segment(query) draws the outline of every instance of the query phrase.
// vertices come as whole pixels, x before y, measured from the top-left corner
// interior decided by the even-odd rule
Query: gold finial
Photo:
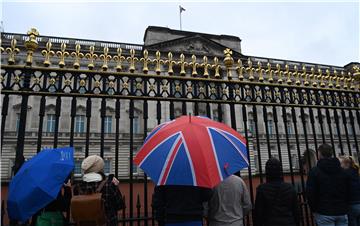
[[[98,55],[94,53],[95,49],[95,47],[94,46],[90,46],[89,49],[89,53],[86,53],[85,56],[89,61],[88,67],[90,71],[91,70],[93,69],[95,65],[94,66],[94,62],[98,57]]]
[[[60,50],[62,51],[58,51],[56,52],[57,56],[61,59],[60,60],[58,64],[60,68],[63,68],[65,65],[65,57],[68,57],[69,55],[69,54],[66,50],[66,45],[65,43],[61,43],[61,45]]]
[[[76,44],[75,48],[75,52],[73,52],[72,51],[71,56],[75,58],[73,65],[74,68],[77,69],[80,67],[80,59],[84,57],[84,54],[80,52],[81,48],[80,44]]]
[[[8,57],[8,64],[12,65],[13,64],[15,63],[15,55],[20,52],[19,48],[16,47],[17,41],[17,40],[13,38],[11,41],[10,47],[8,47],[5,49],[9,56]]]
[[[165,61],[161,60],[161,55],[160,51],[156,51],[156,55],[155,53],[156,58],[153,60],[153,64],[154,63],[156,64],[155,69],[156,74],[160,75],[161,71],[161,64],[165,63],[163,62]]]
[[[277,67],[276,74],[278,78],[278,81],[276,81],[280,84],[282,84],[283,80],[282,78],[283,72],[282,70],[281,72],[281,66],[278,64],[276,64],[276,69]]]
[[[177,62],[178,65],[180,65],[180,75],[184,76],[186,75],[185,66],[189,65],[187,64],[189,63],[185,62],[185,55],[182,53],[180,56],[180,61]]]
[[[326,77],[325,77],[327,81],[328,79],[328,87],[331,88],[333,87],[333,77],[332,77],[329,69],[326,69]]]
[[[268,78],[269,83],[273,83],[273,72],[275,72],[271,69],[271,65],[269,61],[267,64],[267,70],[264,72],[269,75],[269,80]]]
[[[294,75],[296,79],[295,82],[295,84],[299,86],[301,83],[299,76],[301,74],[298,72],[298,68],[297,65],[294,65]]]
[[[106,47],[104,47],[103,52],[104,53],[100,55],[100,59],[104,60],[103,61],[102,69],[103,71],[107,71],[108,67],[108,62],[112,59],[111,55],[107,54],[109,53],[109,49],[106,45]]]
[[[287,63],[285,66],[285,70],[284,75],[287,76],[287,81],[286,81],[288,85],[292,84],[291,76],[292,74],[289,70],[289,66]]]
[[[212,66],[213,69],[215,69],[215,73],[214,77],[216,78],[220,78],[221,77],[220,74],[220,66],[219,61],[217,57],[214,57],[214,64]]]
[[[229,80],[232,78],[231,71],[231,69],[234,63],[234,59],[232,57],[232,50],[228,48],[227,47],[224,51],[224,55],[225,57],[223,61],[226,67],[227,71],[227,76]]]
[[[164,62],[167,66],[168,64],[168,73],[169,75],[173,75],[174,73],[173,69],[173,65],[177,63],[173,60],[173,55],[170,51],[168,54],[168,59]]]
[[[54,51],[51,50],[52,44],[49,40],[46,44],[46,50],[42,50],[41,52],[42,54],[45,58],[43,63],[45,67],[47,67],[51,65],[50,57],[54,55],[55,54]]]
[[[29,36],[27,40],[25,42],[25,46],[27,50],[27,54],[26,63],[28,66],[32,65],[33,59],[33,54],[36,49],[37,49],[38,45],[38,43],[36,39],[39,34],[39,33],[35,28],[31,28],[27,33]]]
[[[238,59],[237,64],[236,71],[238,75],[239,80],[242,81],[244,78],[243,74],[245,70],[245,68],[242,63],[241,59]]]
[[[340,81],[344,82],[343,83],[343,89],[348,89],[348,85],[347,84],[348,80],[347,79],[344,71],[341,71],[341,76]]]
[[[305,64],[304,66],[303,64],[302,69],[303,73],[301,75],[304,80],[304,84],[305,86],[309,86],[309,81],[307,80],[308,76],[306,68]]]
[[[317,78],[320,79],[320,87],[325,87],[326,86],[324,82],[324,77],[325,77],[322,73],[322,71],[319,67],[318,70],[318,74]]]
[[[129,63],[130,63],[129,70],[132,73],[136,72],[135,71],[135,62],[139,60],[137,59],[139,58],[135,57],[135,51],[136,50],[132,49],[130,51],[130,57],[128,57],[126,58]]]
[[[355,79],[354,78],[350,78],[349,80],[350,84],[350,88],[351,90],[355,90]]]
[[[1,38],[0,40],[0,51],[1,53],[5,51],[5,49],[1,46],[2,42]]]
[[[195,76],[193,77],[197,76],[198,72],[197,74],[197,66],[199,65],[196,61],[196,56],[194,55],[193,54],[191,58],[192,60],[190,64],[189,64],[192,68],[192,76]]]
[[[208,77],[209,76],[209,72],[208,71],[209,67],[210,67],[212,66],[208,63],[208,59],[207,56],[204,56],[203,59],[203,63],[201,65],[204,69],[203,77],[204,75],[204,77]]]
[[[121,48],[117,48],[117,55],[112,58],[117,62],[116,69],[116,71],[119,72],[122,70],[122,63],[125,59],[124,55],[123,57],[122,54],[122,50]]]
[[[315,72],[315,68],[313,67],[311,67],[311,73],[309,77],[310,82],[310,84],[313,79],[312,85],[313,87],[317,87],[316,77]]]
[[[263,82],[264,81],[263,72],[262,65],[260,61],[259,60],[257,64],[258,68],[257,67],[256,71],[258,74],[258,78],[259,82]]]
[[[254,80],[254,76],[253,74],[255,69],[253,68],[252,67],[252,62],[250,58],[248,58],[248,63],[247,61],[248,67],[246,69],[249,74],[249,81],[253,81]]]
[[[340,76],[338,76],[338,73],[336,69],[335,68],[333,72],[334,74],[334,78],[336,81],[335,86],[337,89],[341,88],[340,83]]]
[[[147,74],[149,70],[148,68],[148,64],[151,60],[148,57],[148,51],[146,48],[143,52],[143,56],[140,60],[140,62],[143,62],[143,73],[146,74]]]
[[[356,64],[353,68],[354,71],[353,76],[355,80],[359,81],[360,84],[360,67],[357,65]]]

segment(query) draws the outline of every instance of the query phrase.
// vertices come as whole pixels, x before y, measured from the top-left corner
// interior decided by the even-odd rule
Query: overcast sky
[[[229,2],[225,3],[185,2],[173,2],[131,3],[111,2],[45,3],[3,2],[2,17],[5,32],[25,33],[30,27],[36,27],[42,35],[47,35],[135,43],[142,44],[144,32],[147,26],[152,25],[179,29],[179,3],[187,10],[182,14],[183,30],[194,31],[206,33],[235,35],[242,39],[242,54],[249,55],[294,60],[342,66],[353,61],[360,62],[359,43],[359,2],[317,3],[310,2],[298,3],[245,3]]]

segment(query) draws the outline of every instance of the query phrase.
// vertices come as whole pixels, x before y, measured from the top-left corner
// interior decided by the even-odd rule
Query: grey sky
[[[359,3],[352,2],[342,3],[239,3],[226,3],[182,2],[181,4],[186,10],[183,14],[183,30],[197,31],[205,33],[237,35],[242,39],[242,54],[249,55],[336,65],[341,66],[353,61],[360,61],[359,44]],[[6,32],[24,33],[31,27],[36,27],[42,35],[49,35],[134,43],[142,44],[145,28],[150,25],[162,26],[175,29],[179,29],[179,2],[167,3],[122,3],[118,2],[98,3],[34,3],[4,2],[2,12],[4,27]]]

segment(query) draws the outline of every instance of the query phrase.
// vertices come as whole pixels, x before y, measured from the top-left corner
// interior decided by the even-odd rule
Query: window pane
[[[104,160],[104,173],[106,174],[110,174],[111,168],[111,160]]]
[[[76,115],[75,124],[75,132],[79,133],[83,133],[85,129],[84,127],[85,117],[84,115],[78,115],[77,117]]]
[[[55,115],[51,114],[48,114],[47,117],[47,130],[45,131],[50,132],[54,132],[55,130]]]
[[[76,175],[80,175],[81,173],[81,166],[82,160],[75,160],[75,165],[74,174]]]
[[[104,121],[104,132],[107,133],[111,133],[112,131],[112,116],[105,116]]]

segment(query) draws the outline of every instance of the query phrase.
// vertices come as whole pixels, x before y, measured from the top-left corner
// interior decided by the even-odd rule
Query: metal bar
[[[70,113],[70,118],[71,116],[70,123],[70,140],[69,142],[71,147],[74,147],[74,134],[75,124],[77,101],[76,96],[72,97]],[[78,76],[76,75],[74,76],[74,80],[73,89],[76,90],[77,90],[77,84]]]
[[[354,116],[352,111],[349,111],[349,116],[350,122],[352,129],[352,133],[354,138],[356,151],[358,153],[360,152],[357,138],[355,124]]]
[[[89,155],[90,137],[90,126],[91,118],[92,112],[91,114],[92,108],[92,101],[90,97],[89,97],[86,102],[86,121],[87,119],[86,126],[86,131],[85,148],[85,157],[88,157]]]
[[[283,165],[282,158],[281,146],[280,139],[279,129],[278,125],[278,121],[277,110],[275,106],[273,106],[272,110],[273,114],[273,118],[275,126],[276,139],[278,151],[279,160],[281,163],[281,165]]]
[[[3,145],[5,129],[7,113],[8,109],[9,101],[9,94],[5,94],[2,103],[2,110],[1,127],[1,152],[2,154],[3,146],[5,145]]]
[[[147,218],[148,216],[148,182],[147,175],[148,174],[144,173],[144,217]],[[143,124],[144,122],[143,131],[143,138],[145,139],[147,135],[148,125],[148,104],[146,100],[143,103]],[[149,225],[148,224],[148,222],[146,219],[145,224],[145,226]]]
[[[61,105],[62,103],[61,96],[58,96],[56,100],[55,113],[55,122],[54,139],[54,145],[53,143],[54,148],[57,148],[58,144],[59,128],[59,123],[61,112]],[[56,92],[62,92],[61,85],[62,87],[62,79],[63,75],[61,74],[60,74],[58,79],[58,83],[56,88]]]
[[[348,147],[348,152],[350,156],[352,155],[351,146],[350,140],[348,132],[347,121],[346,115],[344,110],[341,110],[341,115],[344,127],[345,133],[346,138]],[[355,134],[354,136],[356,136]]]
[[[105,141],[105,126],[106,108],[106,100],[104,97],[101,101],[101,111],[100,115],[101,119],[101,127],[100,144],[100,155],[103,159],[104,155]]]
[[[336,127],[337,135],[339,142],[340,149],[341,153],[341,155],[344,155],[343,145],[342,143],[341,132],[339,124],[339,118],[337,110],[336,109],[332,112],[334,112],[334,118]]]
[[[40,101],[39,118],[38,134],[37,145],[37,153],[39,153],[41,149],[42,138],[43,124],[43,119],[44,121],[46,99],[45,96],[42,96]]]
[[[330,112],[328,108],[326,108],[326,118],[328,126],[330,137],[331,143],[333,150],[333,155],[336,156],[335,147],[335,145],[333,137],[332,128],[331,119]]]
[[[115,125],[116,123],[115,132],[115,177],[118,178],[119,176],[119,171],[118,167],[119,163],[119,151],[120,129],[120,112],[121,107],[120,100],[118,99],[116,100],[115,109]]]
[[[309,113],[312,130],[312,133],[314,141],[316,156],[317,159],[318,157],[318,147],[317,134],[315,126],[315,122],[314,115],[312,108],[309,107]]]
[[[324,123],[323,118],[322,112],[320,108],[318,108],[317,111],[318,119],[320,126],[322,138],[322,142],[325,143],[326,143],[324,128],[323,121]]]
[[[287,128],[289,120],[287,117],[286,107],[282,107],[282,115],[284,127],[286,141],[288,154],[288,158],[290,170],[291,182],[293,186],[295,184],[293,168],[292,161],[292,155],[290,146],[289,133],[288,129]]]
[[[130,100],[129,107],[129,112],[130,132],[130,141],[129,160],[129,181],[130,179],[129,186],[130,189],[129,194],[129,212],[130,218],[133,218],[134,214],[133,209],[134,205],[133,207],[133,159],[134,143],[133,145],[134,139],[134,127],[133,123],[134,115],[134,101],[132,100]],[[132,226],[134,222],[130,222],[130,226]]]
[[[253,117],[255,129],[256,145],[258,155],[259,169],[260,183],[263,183],[262,163],[261,156],[260,139],[259,140],[258,125],[257,112],[257,108],[254,104],[253,106]]]
[[[269,136],[268,119],[268,114],[266,106],[263,106],[263,118],[265,125],[264,124],[265,130],[265,135],[267,144],[268,154],[268,158],[271,158],[272,157],[271,150],[270,140]]]

